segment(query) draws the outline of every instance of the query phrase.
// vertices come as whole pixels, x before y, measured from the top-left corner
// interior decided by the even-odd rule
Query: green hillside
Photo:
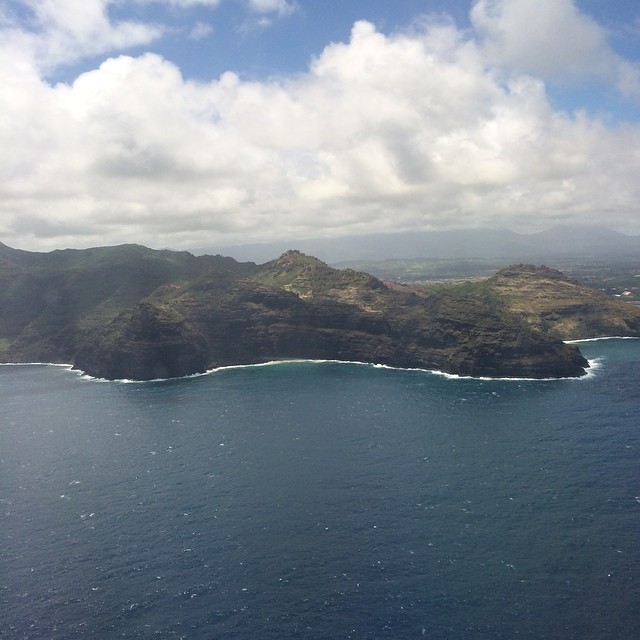
[[[504,270],[488,280],[435,291],[386,283],[362,271],[333,269],[317,259],[292,250],[261,266],[218,256],[195,256],[186,252],[158,251],[135,245],[37,253],[19,251],[0,244],[0,360],[7,362],[67,362],[97,377],[145,379],[186,375],[222,365],[258,363],[274,359],[307,358],[349,360],[437,370],[464,375],[537,377],[582,375],[587,364],[577,349],[558,339],[612,334],[640,335],[640,310],[570,282],[558,272],[521,265]]]

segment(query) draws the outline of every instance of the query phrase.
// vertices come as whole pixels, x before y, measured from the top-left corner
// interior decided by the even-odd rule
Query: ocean
[[[188,379],[139,383],[95,381],[61,366],[0,366],[0,637],[13,639],[166,638],[255,640],[306,639],[637,639],[640,635],[640,340],[600,340],[579,345],[595,366],[585,379],[545,381],[477,380],[351,364],[298,362],[227,369]]]

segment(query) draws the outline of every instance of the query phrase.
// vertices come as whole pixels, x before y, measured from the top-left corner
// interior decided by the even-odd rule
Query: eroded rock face
[[[97,334],[78,354],[77,365],[92,374],[104,377],[133,377],[143,379],[187,374],[218,366],[257,363],[277,359],[302,358],[368,362],[400,367],[433,369],[461,375],[544,378],[582,375],[587,364],[577,349],[529,328],[520,319],[472,298],[466,300],[443,294],[429,296],[410,291],[393,290],[367,274],[337,271],[312,258],[291,252],[264,267],[254,278],[230,276],[206,278],[141,305],[115,318],[107,328]]]
[[[563,343],[514,308],[496,301],[496,296],[439,294],[388,286],[367,273],[332,269],[317,259],[292,251],[261,267],[216,257],[196,258],[185,253],[157,252],[139,246],[31,255],[21,251],[18,262],[6,251],[8,264],[21,285],[10,290],[13,301],[26,297],[22,315],[0,315],[1,359],[10,360],[72,361],[75,366],[96,377],[146,380],[188,375],[221,365],[257,363],[275,359],[304,358],[361,361],[400,367],[433,369],[460,375],[545,378],[583,375],[587,364],[577,348]],[[54,290],[58,297],[43,295]],[[35,291],[36,303],[28,297]]]
[[[179,377],[206,371],[207,351],[201,335],[191,329],[184,319],[174,313],[144,302],[131,311],[119,315],[102,331],[91,340],[86,340],[76,355],[74,364],[78,368],[98,378],[147,380]]]

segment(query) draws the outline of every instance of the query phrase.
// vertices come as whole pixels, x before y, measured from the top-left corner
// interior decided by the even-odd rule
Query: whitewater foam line
[[[640,337],[632,336],[606,336],[604,337],[591,338],[583,339],[569,340],[563,341],[567,344],[571,344],[580,343],[601,341],[610,340],[639,340]]]
[[[127,378],[109,379],[92,376],[80,371],[79,372],[81,378],[97,382],[106,383],[133,384],[140,384],[164,382],[170,382],[178,380],[183,380],[201,377],[208,375],[211,371],[190,374],[183,376],[168,378],[156,378],[147,380],[125,379]]]
[[[285,359],[281,360],[274,360],[261,363],[225,365],[209,369],[204,372],[169,378],[156,378],[147,380],[121,379],[109,379],[92,376],[78,369],[74,369],[72,365],[66,364],[39,362],[23,363],[0,363],[0,366],[26,366],[31,365],[60,367],[76,373],[82,379],[105,383],[137,384],[169,382],[207,376],[231,370],[267,367],[289,364],[329,364],[352,365],[395,371],[419,372],[438,376],[453,380],[505,381],[510,382],[555,382],[561,380],[579,380],[590,377],[599,365],[599,359],[590,360],[586,375],[561,378],[529,378],[478,376],[455,374],[433,369],[403,367],[359,361],[324,359]]]
[[[6,362],[4,363],[0,363],[0,366],[50,366],[55,367],[66,368],[73,371],[73,365],[69,364],[60,363],[40,362]]]
[[[39,366],[48,367],[55,367],[75,373],[79,378],[87,380],[110,382],[107,380],[93,377],[76,368],[71,364],[62,363],[40,362],[7,362],[5,363],[0,363],[0,366],[13,367]]]
[[[587,369],[587,374],[582,377],[587,378],[592,377],[601,366],[604,359],[603,357],[597,357],[588,361],[589,365],[589,369]]]
[[[560,380],[579,380],[589,376],[591,371],[587,369],[587,375],[562,378],[534,378],[500,377],[478,376],[454,374],[434,369],[403,367],[358,361],[351,361],[327,359],[289,359],[285,360],[278,360],[261,363],[245,365],[231,365],[219,367],[210,370],[206,373],[216,373],[231,369],[237,369],[278,365],[296,363],[325,364],[344,364],[396,371],[404,371],[425,373],[455,380],[507,381],[520,382],[526,381],[541,382],[554,382]],[[589,361],[590,367],[592,362],[596,365],[596,360]]]
[[[140,384],[177,381],[207,376],[229,370],[271,366],[292,363],[315,362],[315,363],[332,362],[340,362],[342,361],[319,360],[291,359],[285,360],[277,360],[261,363],[226,365],[212,368],[205,371],[186,375],[168,378],[156,378],[145,380],[128,379],[124,378],[110,379],[92,376],[79,370],[71,369],[78,372],[81,378],[97,382],[128,384]],[[354,364],[365,364],[363,363],[351,363]]]

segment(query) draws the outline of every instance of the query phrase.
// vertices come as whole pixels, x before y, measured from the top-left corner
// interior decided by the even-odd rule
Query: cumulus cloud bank
[[[637,66],[632,65],[614,53],[607,43],[605,31],[590,17],[580,13],[571,0],[559,0],[543,3],[538,0],[477,0],[471,12],[471,20],[482,43],[488,60],[494,64],[505,66],[518,73],[528,73],[554,81],[581,84],[593,79],[615,85],[623,94],[640,100],[640,85]]]
[[[88,1],[86,13],[66,22],[64,14],[71,1],[34,2],[44,29],[32,34],[5,23],[0,49],[0,144],[5,151],[0,168],[0,240],[14,246],[37,249],[131,242],[179,248],[250,241],[395,230],[483,226],[535,230],[560,222],[599,222],[638,233],[635,210],[640,199],[640,125],[609,125],[584,113],[564,113],[551,108],[544,81],[559,74],[576,77],[591,73],[634,96],[637,69],[611,52],[599,25],[579,14],[570,0],[552,2],[480,0],[473,8],[470,32],[446,20],[425,19],[403,32],[385,35],[368,22],[355,23],[349,42],[330,44],[312,60],[306,73],[264,81],[247,81],[228,71],[212,82],[187,81],[175,65],[155,53],[110,57],[69,84],[47,82],[45,58],[64,61],[71,41],[84,56],[120,46],[119,42],[151,42],[163,27],[108,21],[105,0]],[[252,1],[255,10],[285,11],[288,2]],[[530,29],[533,4],[540,33],[537,42]],[[564,43],[570,32],[573,46]]]

